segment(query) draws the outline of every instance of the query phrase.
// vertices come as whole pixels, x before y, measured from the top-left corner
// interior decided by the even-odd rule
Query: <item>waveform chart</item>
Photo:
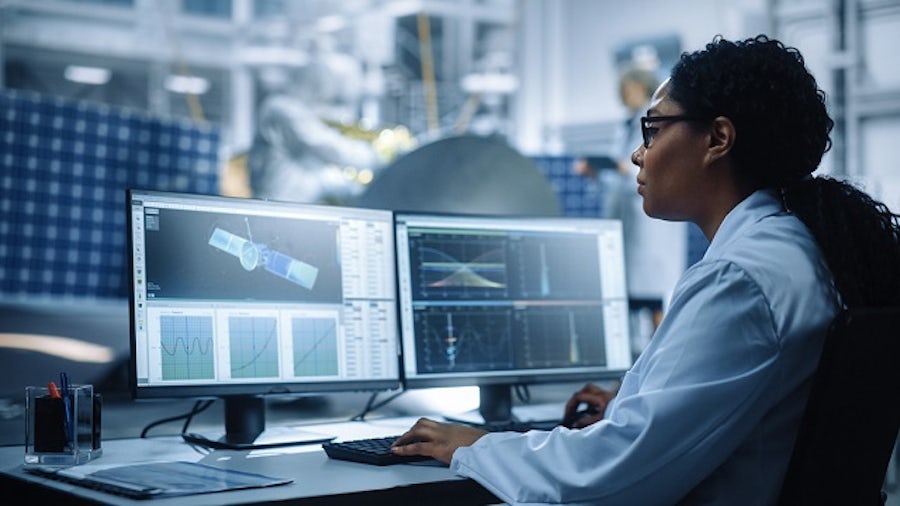
[[[428,311],[416,316],[416,324],[420,326],[421,345],[416,346],[417,360],[424,370],[430,373],[511,369],[514,365],[514,354],[511,339],[511,327],[512,317],[506,309],[469,311],[459,308]]]
[[[517,284],[520,288],[519,296],[528,299],[600,299],[602,295],[600,290],[601,284],[595,281],[600,278],[599,263],[586,260],[598,258],[597,245],[588,238],[574,237],[561,235],[550,240],[546,238],[527,238],[517,243],[513,254],[517,260],[513,263]]]
[[[557,368],[600,365],[605,364],[606,353],[604,348],[603,323],[602,310],[597,307],[550,307],[540,308],[530,312],[517,315],[517,327],[523,330],[517,350],[517,362],[526,368]]]
[[[296,317],[291,320],[292,335],[294,376],[301,377],[336,376],[338,372],[337,323],[334,318],[310,317]]]
[[[229,316],[228,321],[230,364],[232,378],[267,378],[278,377],[277,318],[269,316]]]
[[[161,315],[160,320],[160,337],[161,371],[163,380],[183,380],[210,379],[214,378],[213,322],[211,316],[201,315]]]
[[[430,299],[451,297],[462,298],[505,297],[508,290],[507,267],[507,253],[501,241],[485,241],[483,237],[469,239],[437,240],[424,241],[417,250],[419,270],[418,288],[421,296]]]

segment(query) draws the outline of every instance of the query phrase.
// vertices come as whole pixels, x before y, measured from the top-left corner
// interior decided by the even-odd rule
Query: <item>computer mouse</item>
[[[583,409],[577,411],[570,416],[565,417],[560,424],[561,425],[568,428],[575,428],[576,422],[584,418],[594,416],[600,412],[594,407],[590,406]]]

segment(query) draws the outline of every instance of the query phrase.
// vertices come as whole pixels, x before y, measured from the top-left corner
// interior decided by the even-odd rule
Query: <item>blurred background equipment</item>
[[[253,196],[277,200],[339,204],[345,203],[360,192],[385,162],[372,143],[346,135],[347,130],[338,127],[359,123],[362,75],[361,64],[350,55],[336,49],[331,37],[320,37],[308,51],[308,61],[293,70],[279,67],[264,68],[260,75],[265,85],[266,95],[259,108],[255,133],[248,157],[249,179]]]
[[[677,33],[623,42],[615,52],[618,79],[617,90],[621,104],[625,110],[625,119],[619,125],[617,139],[604,154],[613,162],[609,170],[600,170],[589,163],[576,167],[576,171],[596,180],[603,193],[603,217],[622,221],[625,241],[628,293],[632,300],[639,299],[657,304],[659,313],[655,319],[659,319],[687,262],[689,233],[706,243],[705,238],[697,227],[686,223],[653,219],[643,212],[643,198],[636,191],[637,166],[632,163],[631,155],[642,142],[640,118],[647,113],[651,97],[681,53],[681,41]],[[598,157],[590,157],[589,161],[595,161]],[[577,170],[586,166],[588,170]]]
[[[561,214],[560,205],[552,187],[534,163],[512,148],[502,138],[465,135],[445,138],[425,145],[403,156],[382,170],[380,174],[356,201],[356,205],[386,209],[413,211],[455,212],[483,214],[510,214],[552,216]]]

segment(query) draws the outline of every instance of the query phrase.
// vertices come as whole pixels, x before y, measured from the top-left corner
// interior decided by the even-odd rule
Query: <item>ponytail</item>
[[[826,262],[834,277],[835,286],[840,294],[845,308],[872,306],[900,306],[900,215],[895,214],[884,204],[875,200],[849,183],[825,176],[804,179],[783,189],[782,194],[785,206],[804,222],[823,251]]]

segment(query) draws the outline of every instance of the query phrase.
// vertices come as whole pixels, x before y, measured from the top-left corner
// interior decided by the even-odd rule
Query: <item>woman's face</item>
[[[640,168],[637,178],[638,192],[643,198],[643,210],[648,216],[673,221],[697,221],[703,200],[702,190],[703,156],[709,141],[707,133],[692,126],[690,122],[682,120],[652,121],[653,116],[676,116],[684,114],[683,108],[668,97],[669,82],[667,79],[653,95],[647,115],[651,119],[647,125],[651,138],[648,148],[641,144],[632,154],[632,162]]]

